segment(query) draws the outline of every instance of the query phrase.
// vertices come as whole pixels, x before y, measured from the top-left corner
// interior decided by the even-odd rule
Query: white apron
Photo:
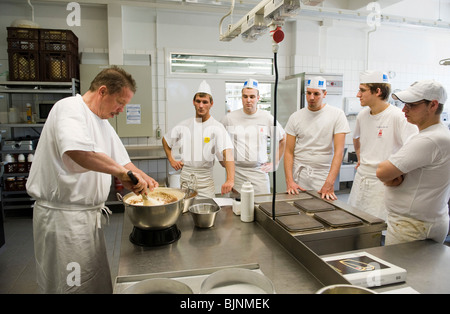
[[[390,245],[414,241],[420,240],[431,239],[439,243],[444,243],[448,233],[449,227],[449,218],[448,213],[439,219],[434,223],[421,221],[410,217],[402,216],[392,213],[388,213],[387,218],[387,222],[388,226],[386,236],[385,244]]]
[[[385,192],[385,185],[376,176],[376,168],[373,168],[365,166],[359,166],[354,178],[352,188],[349,196],[348,203],[349,204],[357,209],[384,220],[387,220],[387,211],[386,211],[384,198]]]
[[[37,281],[44,293],[112,293],[112,283],[104,236],[101,226],[101,221],[103,205],[88,207],[76,205],[65,205],[40,201],[36,201],[33,214],[33,230],[37,277]]]
[[[302,188],[307,190],[311,190],[318,191],[322,188],[328,175],[328,169],[313,169],[311,166],[299,163],[300,162],[294,162],[293,177],[294,181]]]
[[[180,181],[182,185],[184,181],[185,182],[192,182],[192,178],[191,175],[194,175],[196,179],[198,196],[200,198],[215,198],[215,187],[213,177],[212,168],[200,168],[190,167],[185,165],[182,169],[180,175]]]
[[[243,167],[235,166],[234,189],[240,193],[242,186],[246,181],[250,181],[252,183],[254,190],[254,195],[270,194],[270,182],[268,173],[263,172],[258,168]]]

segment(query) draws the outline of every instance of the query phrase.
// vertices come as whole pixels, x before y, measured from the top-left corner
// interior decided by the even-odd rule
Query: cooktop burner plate
[[[323,229],[324,225],[318,221],[308,215],[304,213],[299,212],[298,214],[294,215],[288,215],[275,218],[284,228],[291,232],[307,231],[310,230]]]
[[[332,227],[344,227],[364,224],[362,220],[342,210],[334,210],[336,211],[321,212],[313,214],[315,218],[323,222]]]
[[[275,215],[276,217],[280,216],[296,214],[299,214],[299,209],[292,205],[284,201],[279,201],[275,202]],[[263,203],[259,204],[260,207],[267,215],[272,216],[272,202],[265,202],[267,203]]]
[[[294,201],[294,205],[308,213],[313,213],[317,212],[330,211],[335,210],[335,206],[332,205],[320,199],[314,198],[310,198],[312,199],[301,199]]]

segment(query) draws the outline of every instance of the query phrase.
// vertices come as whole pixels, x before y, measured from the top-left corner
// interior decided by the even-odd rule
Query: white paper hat
[[[439,83],[433,80],[424,80],[422,81],[416,82],[406,89],[406,90],[398,92],[392,95],[393,99],[399,100],[404,103],[412,103],[417,102],[423,100],[429,100],[427,101],[436,100],[441,104],[445,104],[447,100],[447,93],[443,86]]]
[[[327,83],[326,79],[320,76],[316,76],[318,77],[314,77],[307,80],[306,85],[307,88],[317,89],[326,90],[327,84]]]
[[[251,79],[246,80],[244,83],[243,88],[251,88],[259,90],[259,88],[258,81],[250,78]]]
[[[206,93],[212,96],[211,89],[208,83],[204,80],[200,83],[197,93]]]
[[[366,84],[381,83],[390,84],[389,78],[387,73],[382,72],[378,71],[365,71],[360,74],[360,84]]]

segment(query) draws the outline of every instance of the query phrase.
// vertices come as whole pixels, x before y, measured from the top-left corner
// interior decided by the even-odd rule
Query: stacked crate
[[[8,45],[9,71],[10,80],[17,81],[37,81],[41,80],[39,69],[39,29],[23,28],[14,28],[8,27],[8,39],[7,37]]]
[[[8,26],[8,51],[10,67],[10,80],[29,81],[69,81],[73,78],[79,78],[78,39],[71,30],[41,29],[13,28]],[[19,55],[23,59],[18,59]],[[28,69],[24,68],[28,65]]]

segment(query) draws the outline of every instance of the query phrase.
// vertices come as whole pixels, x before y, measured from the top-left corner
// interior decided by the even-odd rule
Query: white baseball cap
[[[361,73],[360,74],[360,84],[382,83],[386,84],[390,84],[389,77],[387,73],[378,71],[365,71]]]
[[[250,78],[251,79],[246,80],[244,83],[243,88],[250,88],[254,89],[259,90],[259,88],[258,81]]]
[[[211,89],[208,83],[204,80],[200,83],[197,93],[206,93],[212,96]]]
[[[306,87],[308,88],[317,89],[326,90],[327,84],[327,83],[326,79],[320,76],[317,76],[306,80]]]
[[[399,100],[404,103],[414,103],[423,100],[429,100],[427,101],[437,100],[441,104],[445,104],[447,99],[447,93],[443,86],[439,83],[433,80],[424,80],[413,83],[410,87],[409,86],[406,90],[398,92],[392,95],[393,99]]]

